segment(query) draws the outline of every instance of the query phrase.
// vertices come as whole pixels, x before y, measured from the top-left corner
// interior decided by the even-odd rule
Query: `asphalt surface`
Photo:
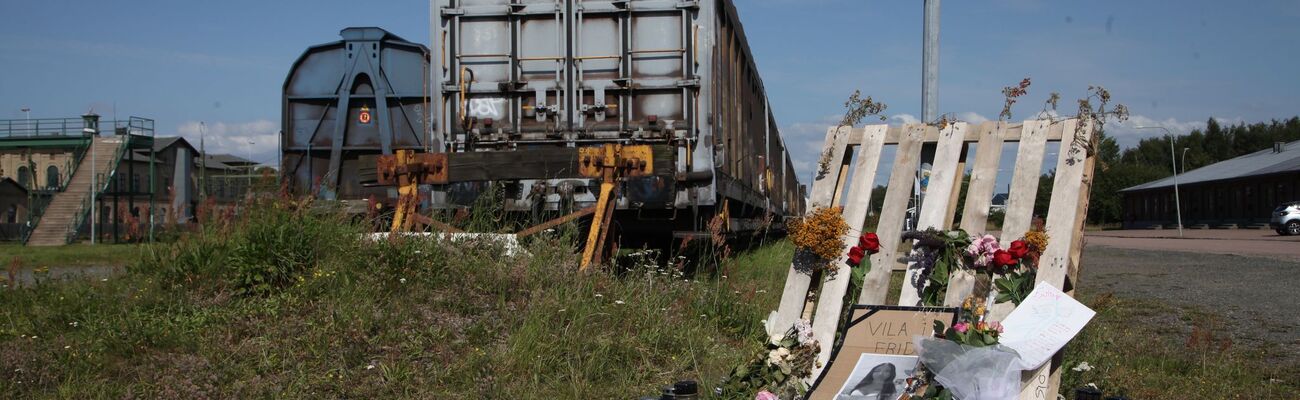
[[[1284,240],[1279,243],[1293,247],[1292,253],[1273,252],[1259,255],[1243,256],[1245,250],[1209,245],[1213,241],[1242,241],[1234,239],[1173,239],[1108,237],[1102,241],[1090,232],[1080,268],[1079,290],[1084,293],[1100,294],[1109,292],[1121,297],[1158,301],[1172,306],[1218,315],[1221,323],[1231,333],[1234,345],[1257,345],[1270,350],[1270,354],[1285,362],[1300,362],[1300,312],[1297,291],[1300,287],[1300,257],[1293,252],[1300,251],[1300,244]],[[1199,252],[1154,250],[1149,247],[1194,249]],[[1097,243],[1111,240],[1130,248],[1122,248]]]
[[[1254,257],[1272,258],[1300,262],[1300,236],[1282,236],[1271,230],[1242,229],[1230,230],[1200,230],[1184,229],[1180,238],[1178,230],[1137,230],[1093,231],[1087,232],[1085,236],[1088,246],[1102,246],[1146,250],[1180,251],[1210,254],[1227,254]]]

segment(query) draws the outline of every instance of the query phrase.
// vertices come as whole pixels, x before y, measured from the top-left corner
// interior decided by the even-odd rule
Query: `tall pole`
[[[1176,161],[1174,158],[1175,155],[1174,138],[1172,134],[1169,135],[1171,150],[1171,165],[1174,172],[1173,179],[1174,187],[1175,203],[1177,222],[1180,237],[1183,237],[1183,225],[1181,219],[1181,215],[1179,194],[1178,171]]]
[[[252,188],[252,179],[254,168],[256,164],[252,158],[251,151],[251,147],[254,142],[252,140],[248,140],[246,149],[249,163],[248,170],[247,185],[246,192],[251,194]]]
[[[1171,167],[1173,171],[1173,177],[1176,217],[1176,220],[1179,233],[1179,237],[1183,237],[1183,226],[1181,218],[1181,209],[1179,195],[1178,168],[1174,143],[1174,136],[1170,130],[1162,126],[1139,126],[1134,129],[1160,129],[1164,130],[1169,138],[1171,155]]]
[[[934,122],[937,118],[938,65],[939,61],[938,49],[939,45],[939,20],[940,0],[924,0],[923,47],[922,61],[923,65],[922,96],[922,122],[927,123]]]
[[[922,123],[934,123],[938,118],[938,100],[937,96],[938,86],[940,0],[924,0],[923,7],[922,96]],[[926,143],[922,145],[913,191],[913,207],[909,220],[914,223],[925,198],[920,182],[926,169],[933,163],[937,148],[936,144]]]
[[[1186,172],[1186,153],[1190,148],[1185,147],[1182,152],[1181,159],[1181,170],[1184,175]]]
[[[207,195],[206,190],[207,189],[206,164],[205,135],[205,123],[201,121],[199,128],[201,136],[200,159],[200,197],[206,200]]]
[[[96,161],[95,140],[99,134],[95,131],[90,139],[89,151],[91,152],[91,159],[90,192],[90,214],[91,218],[90,225],[90,244],[93,245],[96,243],[97,189]]]

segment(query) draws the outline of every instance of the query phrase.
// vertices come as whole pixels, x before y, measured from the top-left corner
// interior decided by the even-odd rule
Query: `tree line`
[[[1189,134],[1174,136],[1172,155],[1169,135],[1142,139],[1136,146],[1121,150],[1114,138],[1100,131],[1096,166],[1087,221],[1093,224],[1106,224],[1122,222],[1124,217],[1122,189],[1171,176],[1176,165],[1180,173],[1255,152],[1270,149],[1275,142],[1288,142],[1300,140],[1300,116],[1282,120],[1225,126],[1213,118],[1208,119],[1205,128],[1192,130]],[[1045,182],[1049,189],[1051,179],[1044,179],[1040,181],[1040,195]]]

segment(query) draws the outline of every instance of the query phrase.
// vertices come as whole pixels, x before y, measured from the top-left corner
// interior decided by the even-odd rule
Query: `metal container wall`
[[[427,150],[440,147],[429,139],[426,105],[428,60],[428,49],[378,28],[346,28],[339,33],[344,40],[310,47],[294,64],[284,84],[281,143],[283,172],[296,192],[309,193],[318,190],[323,198],[357,199],[386,192],[379,188],[366,188],[361,185],[363,175],[373,175],[374,163],[360,161],[367,156],[390,153],[397,148]]]
[[[579,146],[613,142],[670,145],[675,169],[665,178],[627,182],[633,187],[618,200],[619,209],[721,207],[725,201],[734,218],[751,217],[768,213],[780,216],[802,214],[803,197],[789,157],[770,109],[733,3],[729,0],[674,1],[656,0],[597,1],[589,0],[431,0],[431,41],[436,48],[430,80],[435,82],[433,136],[443,143],[442,151],[457,152],[511,151],[528,158],[528,150],[540,146]],[[524,208],[533,186],[581,185],[585,182],[542,180],[520,182],[519,208]],[[635,190],[637,185],[674,191],[668,203],[654,190]],[[580,186],[573,200],[583,202],[595,200]],[[658,200],[649,202],[627,196],[648,196]],[[548,204],[560,200],[552,196],[542,196]]]

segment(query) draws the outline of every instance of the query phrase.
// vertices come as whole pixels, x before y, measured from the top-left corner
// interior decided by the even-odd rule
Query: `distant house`
[[[990,212],[1005,212],[1009,195],[1008,193],[1000,193],[993,196],[990,207]]]
[[[22,225],[26,223],[28,218],[29,191],[25,186],[14,180],[7,177],[0,177],[0,241],[18,240],[22,233]]]
[[[1276,143],[1274,147],[1177,174],[1179,205],[1184,226],[1199,224],[1214,226],[1230,224],[1243,225],[1267,223],[1272,210],[1281,203],[1300,199],[1300,142]],[[1155,225],[1176,224],[1178,209],[1175,205],[1174,176],[1120,190],[1124,197],[1125,227],[1140,228]]]

